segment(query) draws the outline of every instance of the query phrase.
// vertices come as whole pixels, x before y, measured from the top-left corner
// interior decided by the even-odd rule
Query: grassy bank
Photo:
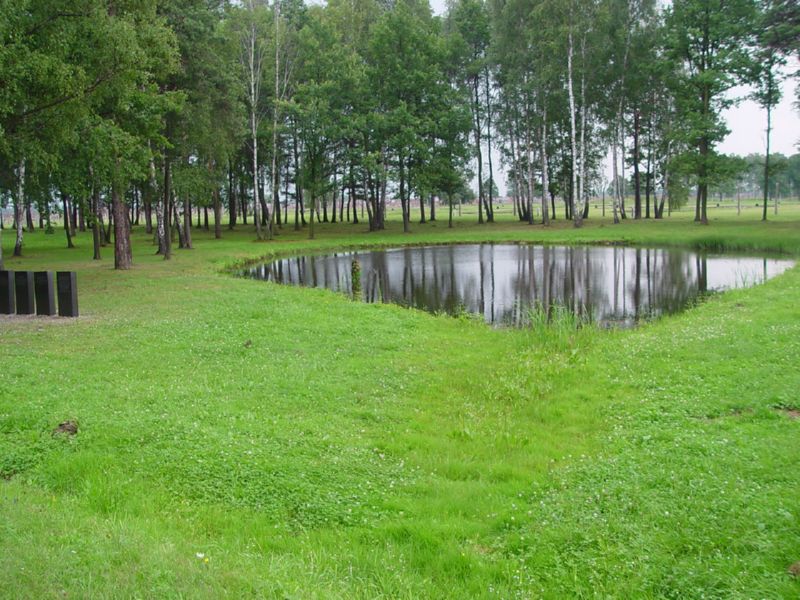
[[[561,221],[548,230],[514,223],[507,215],[497,224],[478,227],[465,219],[450,231],[444,222],[416,226],[408,237],[394,221],[384,234],[365,234],[363,225],[320,226],[316,241],[286,230],[272,243],[255,243],[251,232],[225,232],[223,241],[195,231],[195,247],[164,263],[140,230],[134,237],[134,270],[114,273],[110,247],[101,262],[90,262],[91,238],[79,235],[77,249],[64,250],[62,236],[30,235],[22,259],[6,260],[9,269],[77,269],[83,317],[77,320],[1,319],[0,330],[0,595],[8,597],[268,597],[293,598],[621,596],[627,597],[797,597],[800,583],[785,572],[800,556],[799,420],[787,409],[799,409],[800,268],[756,288],[724,294],[688,312],[631,331],[495,330],[469,319],[442,318],[391,306],[357,304],[324,290],[300,289],[231,278],[225,267],[254,257],[355,245],[517,240],[553,243],[633,243],[800,254],[800,211],[787,207],[777,220],[763,223],[724,212],[710,227],[696,226],[685,216],[658,223],[591,223],[577,231]],[[68,418],[80,423],[76,437],[51,436],[52,428]]]

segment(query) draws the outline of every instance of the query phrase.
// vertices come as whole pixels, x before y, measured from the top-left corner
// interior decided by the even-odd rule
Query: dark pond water
[[[361,270],[361,298],[367,302],[389,302],[435,312],[480,314],[488,323],[521,326],[528,322],[532,308],[549,311],[565,308],[581,316],[606,325],[630,326],[639,321],[683,310],[704,295],[733,288],[753,286],[779,274],[795,264],[791,260],[704,254],[680,249],[657,249],[622,247],[564,247],[506,244],[464,244],[355,252],[288,258],[247,269],[243,274],[248,277],[288,284],[322,287],[352,295],[351,269],[354,259],[359,262]]]

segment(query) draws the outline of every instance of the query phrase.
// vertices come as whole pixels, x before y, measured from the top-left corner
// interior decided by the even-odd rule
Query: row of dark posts
[[[54,272],[10,271],[0,271],[0,314],[36,315],[51,316],[58,315],[64,317],[78,317],[77,285],[75,272],[56,272],[54,286]],[[56,294],[58,299],[58,308],[56,311]]]

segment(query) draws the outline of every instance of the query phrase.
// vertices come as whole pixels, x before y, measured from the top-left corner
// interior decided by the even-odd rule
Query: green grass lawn
[[[249,226],[216,240],[206,232],[194,231],[195,250],[176,250],[172,261],[162,261],[141,229],[134,234],[134,270],[115,273],[111,246],[101,262],[91,262],[91,236],[79,234],[75,250],[65,250],[63,233],[27,235],[24,258],[12,260],[10,231],[2,233],[7,269],[78,270],[81,319],[0,318],[0,596],[9,598],[168,597],[368,598],[575,597],[666,598],[797,598],[800,582],[786,571],[800,556],[800,422],[788,409],[800,409],[800,266],[758,287],[721,294],[687,312],[624,332],[559,327],[498,331],[472,319],[439,317],[394,306],[355,303],[329,291],[282,286],[231,277],[225,269],[254,257],[367,245],[515,240],[560,243],[619,242],[800,255],[800,208],[787,202],[776,219],[758,223],[758,209],[711,209],[711,226],[694,225],[687,210],[662,222],[591,220],[579,231],[561,219],[548,229],[514,222],[506,208],[496,224],[478,226],[467,209],[454,229],[447,229],[446,214],[404,236],[395,215],[386,233],[365,233],[365,225],[319,225],[314,242],[286,228],[274,242],[256,243]],[[52,429],[68,418],[80,423],[78,436],[51,436]]]

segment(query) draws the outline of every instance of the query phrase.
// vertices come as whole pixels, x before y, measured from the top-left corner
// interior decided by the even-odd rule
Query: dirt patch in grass
[[[77,435],[78,431],[78,425],[76,421],[69,420],[59,424],[52,432],[53,435],[58,435],[62,434],[66,435],[71,436]]]

